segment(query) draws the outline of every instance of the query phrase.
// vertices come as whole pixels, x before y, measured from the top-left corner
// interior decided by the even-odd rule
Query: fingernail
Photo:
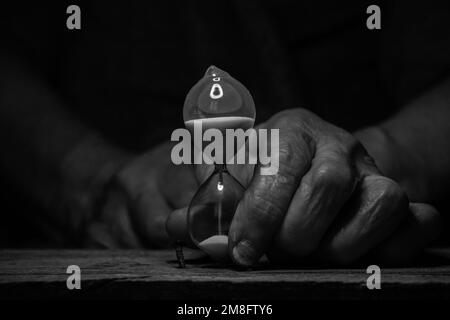
[[[245,266],[251,266],[254,264],[254,260],[257,258],[256,253],[249,242],[245,240],[242,240],[233,248],[232,253],[234,261],[240,265]]]

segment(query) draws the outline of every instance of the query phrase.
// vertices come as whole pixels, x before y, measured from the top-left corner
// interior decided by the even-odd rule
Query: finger
[[[271,175],[261,175],[261,164],[256,168],[251,182],[238,206],[229,231],[230,241],[229,246],[231,255],[237,264],[249,266],[257,262],[265,251],[279,227],[283,219],[293,194],[297,188],[300,180],[309,167],[313,152],[312,138],[298,136],[297,132],[289,129],[289,122],[277,124],[281,128],[279,147],[279,164],[278,173]]]
[[[325,237],[319,249],[319,257],[323,260],[340,264],[348,264],[358,259],[385,239],[392,233],[406,216],[408,207],[408,201],[406,196],[402,189],[393,181],[385,177],[372,175],[364,178],[359,184],[348,204],[342,209],[342,214],[332,226]]]
[[[103,209],[103,218],[110,234],[117,240],[118,245],[122,248],[140,248],[142,245],[132,226],[130,215],[125,197],[121,193],[112,192],[110,196],[110,200],[106,203]]]
[[[160,180],[159,187],[169,206],[174,209],[180,208],[188,206],[199,185],[195,176],[193,168],[191,165],[175,165],[170,163]]]
[[[410,261],[416,256],[430,243],[438,237],[441,229],[441,218],[439,212],[430,205],[418,203],[411,203],[409,206],[409,212],[406,220],[395,232],[392,236],[382,243],[375,251],[374,255],[385,263],[398,265]]]
[[[84,239],[84,246],[88,248],[107,249],[116,249],[121,247],[106,225],[99,222],[95,222],[91,224],[86,228],[86,235]]]
[[[349,154],[340,150],[341,146],[333,142],[317,150],[310,170],[302,179],[299,187],[295,193],[281,227],[275,239],[275,249],[294,258],[305,256],[311,253],[317,248],[322,237],[344,204],[353,192],[356,182],[356,173],[350,164]]]
[[[169,245],[169,237],[165,229],[166,220],[171,211],[170,207],[154,186],[149,186],[148,188],[140,191],[133,203],[131,218],[133,226],[145,246],[161,248]]]
[[[188,221],[187,217],[188,213],[188,207],[183,208],[172,211],[167,219],[166,224],[166,229],[169,236],[172,242],[180,242],[187,247],[196,248],[196,247],[191,238],[189,234],[188,227]]]
[[[108,193],[106,200],[103,206],[98,220],[89,225],[87,229],[87,236],[86,245],[90,247],[111,248],[138,248],[142,246],[132,227],[126,200],[125,196],[117,189],[111,188]]]

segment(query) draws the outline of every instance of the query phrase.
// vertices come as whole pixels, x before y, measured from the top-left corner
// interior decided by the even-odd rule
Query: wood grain
[[[291,299],[361,299],[450,298],[450,249],[435,249],[428,254],[426,258],[413,266],[400,268],[382,268],[382,290],[368,290],[366,286],[366,265],[343,269],[335,269],[304,267],[290,268],[279,268],[264,263],[252,270],[239,270],[230,266],[217,266],[204,259],[194,259],[194,253],[187,257],[187,269],[178,269],[173,251],[139,251],[133,250],[117,251],[105,250],[101,251],[79,250],[0,250],[0,298],[19,299],[24,298],[43,299],[47,298],[102,299],[114,298],[123,299]],[[81,268],[82,286],[81,290],[68,290],[66,286],[67,277],[66,270],[69,265],[77,265]]]

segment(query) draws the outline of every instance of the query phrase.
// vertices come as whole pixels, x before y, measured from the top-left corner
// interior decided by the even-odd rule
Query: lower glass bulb
[[[244,193],[244,187],[222,167],[218,166],[208,179],[202,184],[193,198],[189,206],[188,213],[188,227],[190,236],[196,246],[211,257],[214,261],[224,262],[229,259],[228,250],[228,231],[238,204]]]

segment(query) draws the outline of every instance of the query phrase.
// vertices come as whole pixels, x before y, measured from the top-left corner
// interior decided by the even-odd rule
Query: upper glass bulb
[[[186,97],[183,111],[184,121],[187,122],[191,120],[220,117],[243,117],[252,119],[254,122],[255,116],[255,107],[252,96],[246,88],[238,81],[232,77],[226,72],[214,66],[210,66],[206,71],[204,75],[191,89]]]

